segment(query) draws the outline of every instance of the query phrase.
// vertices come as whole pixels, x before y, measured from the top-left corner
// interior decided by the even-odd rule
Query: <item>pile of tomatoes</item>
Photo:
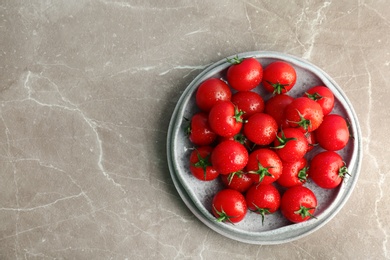
[[[305,185],[308,180],[325,189],[337,188],[348,173],[347,167],[342,157],[337,153],[347,145],[350,135],[346,119],[332,112],[334,105],[334,94],[325,86],[311,86],[299,97],[290,96],[288,92],[296,85],[297,73],[293,66],[285,61],[275,61],[264,67],[255,57],[242,59],[236,57],[228,60],[230,64],[222,78],[209,78],[202,82],[196,90],[196,104],[199,110],[191,117],[187,135],[194,146],[190,156],[190,171],[199,181],[211,181],[219,178],[224,188],[216,193],[212,200],[212,213],[218,221],[236,223],[242,220],[249,210],[260,214],[263,223],[266,215],[280,210],[283,216],[293,223],[301,222],[314,217],[317,204],[316,195]],[[262,88],[273,94],[266,101],[255,88]],[[316,145],[321,149],[315,149],[315,154],[309,154]]]

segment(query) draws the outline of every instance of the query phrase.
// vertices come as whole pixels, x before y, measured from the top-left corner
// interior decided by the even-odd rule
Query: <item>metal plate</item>
[[[279,211],[271,215],[267,215],[263,226],[259,215],[249,211],[243,221],[235,224],[217,222],[215,218],[211,213],[211,200],[215,193],[223,187],[219,180],[208,182],[202,182],[193,177],[189,170],[189,156],[193,147],[185,133],[185,128],[189,125],[186,119],[191,118],[194,113],[198,111],[195,102],[195,96],[197,88],[201,82],[211,77],[225,78],[225,73],[230,64],[225,59],[215,63],[204,70],[193,80],[185,90],[179,100],[172,115],[167,136],[167,156],[170,173],[175,186],[184,202],[197,218],[213,230],[225,236],[238,241],[254,244],[278,244],[292,241],[309,234],[320,228],[333,218],[341,209],[351,194],[359,176],[362,156],[362,141],[360,128],[353,107],[340,87],[323,71],[309,62],[293,56],[275,52],[250,52],[237,54],[240,58],[253,57],[259,60],[264,67],[275,60],[282,60],[291,64],[297,72],[297,83],[288,94],[294,97],[302,96],[305,91],[314,85],[325,85],[335,94],[335,107],[331,113],[339,114],[347,118],[350,124],[350,131],[354,137],[350,139],[346,147],[338,152],[346,162],[351,176],[347,176],[339,187],[329,190],[322,189],[311,182],[304,184],[315,193],[318,201],[318,207],[315,213],[316,218],[311,219],[303,223],[293,224],[287,221]],[[260,86],[253,91],[259,92],[266,101],[271,95],[265,92]],[[321,151],[321,147],[317,147],[317,152]]]

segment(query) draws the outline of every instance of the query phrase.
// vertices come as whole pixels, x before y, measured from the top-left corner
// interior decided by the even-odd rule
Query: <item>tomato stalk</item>
[[[245,173],[242,171],[235,171],[237,172],[233,172],[229,174],[227,180],[228,178],[228,185],[230,185],[235,175],[236,176],[239,178],[242,178],[242,175]]]
[[[311,207],[309,208],[301,205],[299,210],[295,211],[294,213],[301,216],[302,218],[303,219],[307,217],[313,218],[317,218],[311,214],[310,211],[311,210],[315,209],[315,207]]]
[[[258,170],[248,171],[248,173],[254,174],[258,174],[259,176],[259,183],[263,180],[265,176],[269,176],[273,178],[275,177],[270,173],[268,169],[270,168],[274,168],[271,166],[267,167],[263,167],[259,161],[258,162]]]
[[[213,204],[214,211],[217,213],[218,217],[216,220],[219,222],[222,222],[227,221],[231,223],[232,224],[234,224],[230,219],[234,217],[235,216],[230,216],[226,214],[222,208],[221,207],[221,211],[218,211]]]
[[[234,116],[233,116],[236,121],[236,122],[245,123],[245,119],[244,121],[242,117],[245,113],[245,112],[241,110],[239,110],[237,106],[235,106],[234,111]]]
[[[206,180],[207,167],[212,166],[210,158],[211,154],[205,157],[202,157],[198,151],[197,154],[198,162],[194,163],[193,166],[198,168],[202,168],[204,173],[204,179]]]
[[[242,58],[237,57],[239,56],[234,56],[236,57],[229,59],[228,57],[227,60],[228,62],[234,65],[240,64],[244,59]]]
[[[307,92],[305,92],[306,96],[311,99],[315,101],[319,100],[323,98],[323,96],[322,96],[318,93],[316,92],[312,94],[310,94]]]
[[[347,174],[348,175],[351,176],[349,172],[348,173],[348,169],[346,165],[345,164],[344,162],[344,166],[341,167],[338,172],[338,176],[341,178],[345,178]]]
[[[286,90],[286,86],[288,86],[291,84],[282,84],[278,82],[279,83],[273,83],[269,81],[265,81],[274,88],[273,94],[282,94],[284,90],[285,91],[287,92]]]
[[[281,130],[281,136],[280,138],[277,134],[276,137],[277,139],[280,143],[281,144],[275,147],[273,147],[271,148],[278,149],[284,148],[287,143],[288,142],[293,140],[297,140],[297,138],[291,137],[292,138],[287,138],[285,135],[283,130]]]
[[[299,181],[303,183],[307,181],[308,175],[307,170],[308,172],[308,167],[305,167],[299,171],[297,176],[299,180]]]
[[[270,213],[269,209],[265,208],[261,208],[256,205],[253,202],[254,207],[255,205],[256,210],[253,211],[261,215],[262,221],[262,225],[264,225],[264,221],[265,217],[266,214],[270,214]]]
[[[296,110],[300,118],[300,120],[298,121],[288,121],[288,122],[294,123],[301,127],[306,131],[308,131],[309,127],[311,126],[311,122],[310,120],[305,118],[299,111],[300,110]]]

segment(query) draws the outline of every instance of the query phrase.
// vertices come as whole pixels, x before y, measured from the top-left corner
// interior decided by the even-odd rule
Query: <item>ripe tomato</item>
[[[242,116],[243,112],[238,110],[238,108],[230,101],[219,101],[212,107],[209,113],[209,124],[212,130],[217,134],[224,137],[232,137],[240,132],[241,128],[242,128],[243,120]]]
[[[289,64],[285,62],[281,61],[275,61],[268,65],[264,70],[262,82],[263,87],[269,92],[276,94],[286,93],[288,91],[295,85],[296,81],[296,72],[294,68]]]
[[[241,193],[235,190],[229,189],[225,189],[220,191],[213,197],[212,204],[212,212],[219,222],[223,222],[227,221],[231,223],[236,223],[241,221],[245,216],[247,211],[247,207],[246,203],[245,198]]]
[[[212,164],[217,171],[221,174],[228,174],[234,172],[240,171],[244,168],[248,161],[248,153],[244,145],[236,141],[227,140],[218,144],[214,149],[211,155],[211,160]]]
[[[319,127],[315,132],[315,136],[317,141],[320,146],[326,150],[333,151],[337,151],[343,149],[347,144],[349,140],[349,131],[348,126],[346,120],[342,116],[335,114],[329,114],[324,117],[323,121]]]
[[[227,175],[220,175],[221,177],[222,182],[226,188],[228,188],[236,190],[242,193],[246,192],[251,186],[253,184],[253,180],[246,173],[239,171],[238,172],[234,172]]]
[[[300,130],[296,128],[287,128],[280,130],[274,142],[274,147],[276,152],[282,161],[293,162],[291,161],[296,161],[304,157],[308,149],[308,142],[306,137],[304,133]]]
[[[255,113],[259,113],[264,111],[264,101],[263,99],[258,93],[250,91],[241,91],[234,94],[233,95],[231,99],[232,103],[236,105],[238,109],[243,111],[244,112],[243,117],[244,119],[248,119],[249,117]]]
[[[265,104],[265,113],[269,114],[270,115],[274,118],[276,122],[279,127],[282,126],[285,120],[285,115],[284,111],[287,105],[289,105],[294,99],[294,98],[286,94],[283,94],[279,95],[275,95],[269,99],[268,100]]]
[[[302,185],[307,182],[308,172],[308,163],[306,159],[305,158],[301,158],[300,160],[292,162],[282,162],[283,164],[283,168],[281,176],[278,178],[277,183],[282,186],[288,188],[293,186]]]
[[[316,102],[309,98],[305,97],[300,97],[293,100],[285,109],[285,115],[289,125],[292,127],[296,127],[300,128],[304,132],[311,132],[315,130],[319,127],[322,122],[323,118],[323,114],[321,106]]]
[[[275,212],[279,209],[280,205],[280,194],[278,190],[271,184],[265,185],[252,185],[246,193],[245,197],[248,209],[257,213],[261,215],[262,219],[262,224],[264,224],[264,219],[266,214],[271,214]]]
[[[290,221],[294,223],[302,222],[307,220],[310,218],[314,217],[313,215],[317,206],[317,200],[315,194],[309,189],[303,186],[295,186],[290,188],[282,195],[280,208],[283,215]]]
[[[196,95],[195,100],[198,107],[203,111],[208,112],[217,101],[226,100],[224,101],[230,100],[232,95],[231,91],[229,87],[223,80],[216,78],[210,78],[201,83],[196,91]]]
[[[266,148],[261,148],[254,151],[249,155],[248,162],[246,166],[246,170],[255,183],[259,183],[263,185],[272,183],[278,179],[282,173],[282,162],[276,153],[270,149]]]
[[[246,137],[252,142],[258,145],[269,145],[275,140],[278,129],[278,126],[276,122],[273,117],[267,114],[263,113],[255,113],[248,119],[243,128],[243,132]]]
[[[305,96],[306,96],[312,99],[318,103],[319,103],[323,110],[323,114],[325,115],[329,114],[332,110],[334,106],[334,95],[330,89],[325,86],[314,86],[305,92]]]
[[[219,175],[219,174],[212,165],[210,159],[211,154],[213,150],[214,149],[210,146],[201,146],[196,149],[191,153],[190,158],[190,170],[193,175],[198,179],[204,181],[210,181],[216,179]]]
[[[203,146],[212,144],[216,139],[217,138],[217,134],[212,131],[209,125],[208,120],[208,114],[203,112],[200,112],[193,115],[188,131],[189,135],[189,140],[194,144],[199,146]]]
[[[348,170],[345,163],[340,155],[333,151],[325,151],[317,154],[313,157],[310,163],[310,167],[308,173],[309,177],[321,188],[330,189],[337,187],[342,181],[346,174],[348,174]]]
[[[262,66],[258,60],[254,58],[239,59],[238,57],[231,59],[227,59],[232,65],[228,68],[226,76],[229,84],[233,89],[240,91],[248,91],[254,88],[260,84],[262,79],[263,74],[263,70]]]

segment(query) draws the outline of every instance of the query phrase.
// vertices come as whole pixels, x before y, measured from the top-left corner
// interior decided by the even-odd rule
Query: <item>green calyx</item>
[[[202,157],[199,152],[197,154],[198,162],[194,163],[193,166],[198,168],[202,168],[204,173],[204,179],[206,179],[207,167],[212,166],[210,158],[211,154],[205,157]]]
[[[256,205],[253,202],[254,207],[255,205],[256,210],[253,211],[261,215],[262,221],[262,225],[264,225],[264,221],[265,217],[266,214],[270,214],[270,213],[269,209],[265,208],[261,208]]]
[[[305,91],[305,95],[309,98],[315,101],[319,100],[323,98],[323,96],[322,96],[318,93],[316,92],[312,94],[310,94],[306,92]]]
[[[305,183],[307,181],[308,175],[308,167],[305,167],[299,171],[297,176],[299,181],[302,183]]]
[[[258,170],[248,171],[248,173],[254,174],[258,174],[259,176],[259,184],[264,178],[264,177],[268,176],[274,178],[274,177],[269,171],[270,168],[274,168],[272,166],[268,167],[263,167],[259,161],[258,162]]]
[[[311,210],[315,209],[315,207],[313,207],[309,208],[301,205],[299,210],[295,211],[294,213],[301,216],[302,218],[303,219],[307,217],[313,218],[317,218],[311,214],[310,211]]]
[[[268,84],[272,86],[274,90],[273,93],[274,94],[282,94],[283,92],[287,92],[286,86],[288,86],[291,84],[282,84],[278,82],[279,83],[273,83],[269,81],[266,81]]]
[[[245,173],[242,171],[235,171],[237,172],[233,172],[228,175],[227,179],[228,181],[228,185],[230,185],[235,175],[236,176],[239,178],[242,178],[242,175]]]
[[[298,121],[290,121],[288,122],[294,123],[301,127],[307,132],[309,128],[310,126],[311,128],[311,122],[310,120],[305,118],[298,110],[296,110],[300,118],[300,120]]]
[[[219,222],[223,222],[227,221],[231,223],[231,224],[235,224],[231,221],[231,218],[234,218],[234,216],[230,216],[224,212],[224,211],[221,207],[221,211],[219,211],[215,208],[214,204],[213,206],[214,210],[218,216],[216,220]]]
[[[235,65],[239,64],[245,59],[241,58],[240,58],[237,56],[234,57],[230,59],[231,58],[227,58],[227,61],[232,64]]]
[[[236,122],[245,123],[245,122],[242,117],[245,113],[245,112],[237,108],[239,107],[235,106],[234,111],[234,116],[233,116],[236,121]]]
[[[279,149],[284,148],[286,144],[290,141],[297,140],[297,138],[286,138],[285,134],[284,133],[282,129],[281,132],[281,136],[280,138],[278,134],[276,137],[279,142],[281,144],[275,147],[272,148]]]
[[[341,178],[345,178],[347,174],[348,175],[351,176],[348,171],[348,169],[344,161],[344,166],[340,167],[339,171],[338,172],[338,176]]]

